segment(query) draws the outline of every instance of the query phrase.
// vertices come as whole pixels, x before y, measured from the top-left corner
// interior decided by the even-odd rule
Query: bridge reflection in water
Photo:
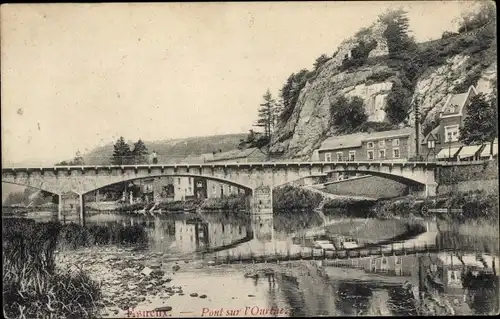
[[[286,269],[291,260],[316,260],[312,264],[322,265],[328,279],[308,277],[302,278],[284,273],[276,276],[276,288],[271,282],[269,290],[277,299],[284,298],[292,308],[293,315],[364,315],[396,314],[403,315],[415,314],[411,304],[403,305],[411,299],[401,286],[406,280],[419,288],[419,261],[429,256],[434,260],[440,260],[444,274],[454,273],[461,264],[456,261],[450,265],[447,258],[461,252],[465,255],[473,255],[479,251],[498,274],[498,248],[486,249],[484,243],[465,240],[457,234],[442,233],[432,231],[426,232],[400,242],[394,242],[355,249],[335,251],[323,251],[304,246],[301,242],[293,239],[291,235],[301,230],[315,229],[323,224],[323,220],[312,212],[295,212],[295,219],[281,213],[253,215],[231,212],[223,213],[203,212],[199,214],[173,214],[154,218],[110,213],[90,214],[88,222],[102,224],[120,223],[126,225],[142,225],[151,239],[147,249],[153,252],[167,253],[174,260],[203,259],[219,264],[246,263],[268,263],[270,268],[279,263],[278,269]],[[448,281],[449,286],[453,289],[453,281]],[[308,272],[313,276],[315,267]],[[462,300],[461,291],[457,298]],[[430,231],[438,227],[429,227]]]

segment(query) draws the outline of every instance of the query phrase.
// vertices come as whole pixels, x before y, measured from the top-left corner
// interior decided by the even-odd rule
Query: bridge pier
[[[83,194],[79,194],[79,211],[80,225],[85,226],[85,203]]]
[[[428,183],[430,184],[410,185],[408,187],[410,195],[412,195],[419,198],[425,198],[429,197],[436,196],[437,192],[437,188],[438,184],[436,183]]]

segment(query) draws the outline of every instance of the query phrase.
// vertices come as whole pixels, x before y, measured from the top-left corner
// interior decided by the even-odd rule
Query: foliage
[[[378,132],[387,131],[391,130],[396,129],[396,126],[390,123],[384,122],[376,122],[368,121],[363,123],[355,129],[352,133],[359,132]]]
[[[274,117],[275,113],[274,112],[274,108],[276,103],[272,96],[268,88],[263,97],[264,101],[261,105],[260,103],[261,108],[258,111],[258,118],[257,122],[254,126],[262,127],[264,130],[264,136],[268,138],[271,136],[272,129],[274,128],[274,124],[275,122]]]
[[[393,58],[398,57],[400,53],[415,47],[415,43],[408,35],[409,21],[407,17],[407,12],[401,9],[396,9],[394,10],[390,10],[379,17],[379,21],[387,25],[387,27],[383,34],[387,41],[388,48],[389,52],[389,57]]]
[[[392,71],[388,71],[384,70],[370,75],[366,78],[367,83],[368,82],[372,81],[376,83],[381,82],[383,82],[391,77],[395,75],[396,74]]]
[[[282,88],[280,92],[281,97],[283,102],[283,110],[280,116],[280,121],[285,122],[289,119],[292,114],[299,97],[301,91],[304,87],[309,79],[314,75],[314,72],[311,72],[306,69],[303,69],[297,73],[291,74]]]
[[[463,13],[459,20],[459,27],[458,32],[461,33],[466,32],[483,27],[490,22],[496,19],[496,12],[495,3],[492,1],[482,1],[479,6],[470,11]]]
[[[293,186],[289,185],[282,186],[284,187],[277,188],[273,190],[273,208],[278,210],[291,209],[312,209],[318,206],[322,199],[322,195],[308,190]]]
[[[343,70],[347,70],[364,65],[368,58],[369,54],[372,50],[376,48],[377,42],[374,40],[366,44],[362,39],[351,51],[351,58],[346,57],[342,62],[340,69]]]
[[[464,125],[460,129],[460,141],[467,145],[476,144],[481,144],[487,142],[492,142],[498,135],[498,121],[497,123],[498,113],[496,95],[488,101],[486,96],[482,93],[480,93],[472,97],[467,109],[467,115],[464,120]]]
[[[353,97],[348,99],[341,95],[336,102],[332,103],[330,107],[330,111],[332,123],[338,127],[342,130],[346,130],[351,128],[355,128],[366,122],[368,117],[365,112],[364,104],[363,100],[359,97]]]
[[[72,274],[65,272],[56,271],[54,253],[57,246],[58,235],[63,225],[54,222],[44,223],[36,223],[32,220],[18,219],[4,220],[2,227],[3,239],[3,307],[4,315],[8,318],[47,318],[51,317],[70,318],[97,317],[102,296],[98,283],[94,282],[83,272]]]
[[[134,163],[137,164],[143,164],[147,163],[147,159],[145,155],[149,154],[148,153],[148,150],[146,146],[143,141],[140,138],[135,144],[134,142],[134,147],[132,151],[132,155],[134,158]]]
[[[451,213],[451,217],[454,221],[461,222],[471,220],[485,219],[494,222],[498,222],[498,194],[488,194],[483,191],[475,191],[473,192],[462,192],[451,194],[446,194],[423,200],[418,200],[410,195],[402,199],[392,200],[381,200],[373,208],[374,216],[382,218],[391,218],[395,216],[404,217],[414,216],[431,217],[436,213],[429,213],[427,209],[436,208],[463,208],[463,214]],[[442,213],[438,213],[440,217],[445,217]]]
[[[249,134],[247,135],[246,139],[241,139],[239,144],[238,145],[238,149],[255,148],[262,148],[267,145],[269,144],[270,139],[261,133],[250,130]]]
[[[113,147],[112,163],[115,165],[126,165],[131,163],[132,155],[132,151],[131,153],[130,147],[125,141],[123,137],[121,136],[116,142]]]
[[[391,123],[396,124],[400,123],[407,117],[411,107],[411,100],[412,92],[408,89],[404,87],[400,83],[394,82],[391,90],[387,97],[387,104],[385,108],[386,115]]]
[[[85,165],[84,162],[83,157],[80,152],[81,151],[77,151],[73,160],[68,162],[69,161],[63,161],[56,164],[54,165],[59,166],[70,166]]]
[[[326,54],[322,54],[322,55],[318,57],[315,61],[313,65],[314,70],[317,70],[323,65],[331,59]]]

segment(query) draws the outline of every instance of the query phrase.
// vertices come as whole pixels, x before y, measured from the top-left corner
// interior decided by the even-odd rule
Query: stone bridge
[[[440,164],[427,162],[371,162],[270,162],[248,163],[172,164],[139,165],[81,166],[31,167],[2,168],[2,182],[32,187],[59,195],[59,212],[63,209],[66,198],[76,197],[80,216],[83,221],[84,211],[84,195],[88,193],[113,184],[140,179],[167,176],[173,176],[200,177],[230,184],[245,189],[248,197],[251,211],[255,214],[272,213],[272,188],[302,179],[323,179],[335,172],[356,172],[379,176],[398,181],[408,185],[416,195],[423,197],[435,195],[437,186],[435,175],[436,168]]]

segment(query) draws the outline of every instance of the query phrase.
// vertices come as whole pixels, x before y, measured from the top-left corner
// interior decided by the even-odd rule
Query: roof
[[[320,150],[326,150],[346,148],[357,147],[361,147],[361,146],[366,134],[364,133],[356,133],[358,134],[353,134],[341,136],[336,136],[330,137],[324,140],[319,149]]]
[[[421,140],[421,144],[426,144],[430,137],[432,136],[432,137],[435,141],[439,141],[438,134],[440,128],[439,124],[438,126],[434,128],[431,132]]]
[[[371,140],[383,138],[391,138],[403,136],[407,136],[413,134],[415,130],[414,128],[401,128],[403,129],[391,130],[389,131],[375,132],[367,134],[367,136],[365,140]]]
[[[323,141],[319,149],[320,151],[327,150],[332,150],[345,148],[362,147],[362,142],[386,138],[392,138],[404,136],[408,136],[414,132],[414,128],[404,128],[400,129],[387,131],[367,133],[358,133],[340,136],[336,136],[330,137]]]
[[[249,156],[256,151],[260,152],[262,151],[258,148],[250,148],[242,150],[237,149],[225,152],[217,153],[213,154],[213,158],[209,159],[207,159],[208,162],[226,160],[245,158]]]
[[[456,94],[454,94],[450,95],[442,110],[442,115],[457,115],[462,113],[462,110],[465,105],[467,99],[471,93],[476,93],[475,87],[474,86],[470,86],[467,92]]]

